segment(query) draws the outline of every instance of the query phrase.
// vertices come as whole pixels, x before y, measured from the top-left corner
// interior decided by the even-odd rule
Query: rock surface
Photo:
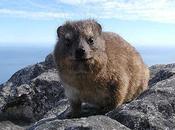
[[[42,118],[44,114],[54,107],[58,106],[58,102],[59,100],[64,98],[64,90],[62,85],[60,84],[56,69],[54,68],[52,59],[51,55],[49,55],[44,62],[31,66],[29,66],[17,72],[5,83],[1,85],[0,86],[0,120],[10,120],[15,122],[17,121],[19,122],[24,121],[30,123],[30,122],[34,122]]]
[[[18,126],[9,121],[3,121],[1,122],[0,123],[0,130],[25,130],[25,128]]]
[[[62,112],[69,108],[69,103],[64,95],[64,91],[63,87],[60,82],[54,64],[53,59],[51,54],[46,57],[45,61],[25,68],[17,72],[5,83],[0,86],[0,128],[12,130],[22,130],[26,128],[30,130],[51,130],[55,129],[62,130],[110,130],[112,129],[117,130],[133,129],[146,130],[160,130],[171,130],[175,129],[175,64],[161,65],[157,65],[150,67],[151,73],[151,78],[149,83],[150,89],[143,93],[138,98],[127,104],[123,104],[121,107],[109,112],[105,115],[98,116],[98,111],[88,104],[83,104],[82,109],[82,114],[83,118],[71,119],[62,119]],[[95,115],[97,116],[89,116],[91,115]]]
[[[102,116],[93,116],[86,118],[74,119],[70,119],[60,120],[56,119],[50,120],[46,122],[40,123],[40,125],[36,126],[34,126],[28,129],[29,130],[62,130],[129,130],[129,128],[128,128],[116,121],[109,118],[110,117]]]
[[[158,82],[169,78],[175,74],[175,64],[170,64],[166,65],[155,65],[150,67],[151,79],[150,77],[149,85],[152,86],[156,83]]]

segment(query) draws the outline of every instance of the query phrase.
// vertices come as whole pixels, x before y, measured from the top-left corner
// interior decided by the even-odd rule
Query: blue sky
[[[89,18],[95,18],[103,27],[103,31],[112,31],[117,33],[124,37],[128,41],[134,45],[155,46],[171,46],[175,45],[175,0],[0,0],[0,45],[4,46],[8,45],[13,46],[28,46],[32,45],[41,46],[45,46],[55,44],[56,38],[56,28],[67,20],[73,20]]]

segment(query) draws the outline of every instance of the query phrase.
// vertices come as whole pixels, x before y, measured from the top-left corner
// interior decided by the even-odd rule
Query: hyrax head
[[[63,25],[57,28],[58,41],[57,45],[55,49],[57,51],[57,55],[60,63],[61,65],[58,66],[63,66],[64,64],[64,68],[69,69],[67,68],[72,69],[78,71],[95,71],[93,70],[94,64],[95,65],[99,66],[96,69],[98,68],[102,61],[101,59],[99,62],[99,58],[102,57],[105,50],[105,44],[103,39],[101,35],[102,34],[102,30],[101,25],[94,20],[82,20],[84,21],[67,22]]]

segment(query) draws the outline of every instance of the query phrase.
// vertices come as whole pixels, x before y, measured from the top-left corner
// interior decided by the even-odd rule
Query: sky
[[[96,19],[102,26],[104,31],[111,31],[117,33],[123,37],[133,45],[142,46],[175,46],[175,0],[0,0],[0,46],[44,46],[51,45],[55,44],[56,40],[56,29],[67,20],[78,20],[90,18]]]

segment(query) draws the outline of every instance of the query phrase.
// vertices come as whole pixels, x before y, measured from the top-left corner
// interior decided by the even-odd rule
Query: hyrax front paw
[[[78,117],[80,117],[81,107],[81,103],[79,102],[80,103],[70,102],[70,107],[68,108],[60,115],[59,116],[58,118],[63,119],[80,118]]]
[[[73,110],[71,109],[67,109],[64,113],[64,117],[67,119],[75,118],[79,118],[80,116],[80,111]]]

